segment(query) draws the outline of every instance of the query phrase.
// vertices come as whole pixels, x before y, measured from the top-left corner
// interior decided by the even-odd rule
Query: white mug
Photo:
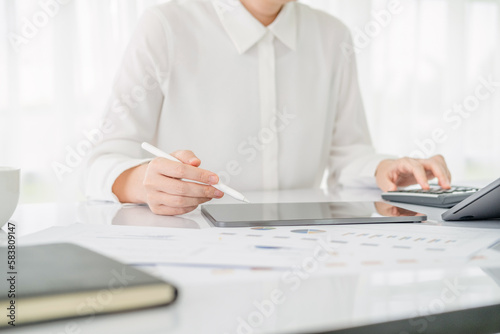
[[[0,228],[8,222],[15,210],[17,206],[19,198],[20,190],[20,169],[11,167],[0,167]]]

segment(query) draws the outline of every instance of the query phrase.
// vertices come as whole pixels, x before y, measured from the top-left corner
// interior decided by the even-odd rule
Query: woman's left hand
[[[432,179],[437,178],[440,186],[445,189],[450,189],[451,176],[446,163],[444,157],[439,154],[428,159],[421,159],[403,158],[395,160],[384,160],[380,162],[375,173],[377,184],[383,191],[394,191],[399,187],[403,187],[415,184],[419,184],[424,189],[430,189],[428,181]]]

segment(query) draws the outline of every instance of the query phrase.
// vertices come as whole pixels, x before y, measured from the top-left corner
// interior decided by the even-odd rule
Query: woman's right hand
[[[214,198],[221,198],[224,194],[210,185],[217,184],[219,180],[215,173],[199,168],[201,161],[195,156],[193,152],[184,150],[175,152],[171,154],[183,163],[179,163],[162,158],[156,158],[147,164],[138,166],[124,172],[118,177],[113,186],[113,192],[122,203],[147,203],[153,213],[161,215],[179,215],[195,210],[197,206]],[[205,184],[200,184],[184,181],[180,179],[196,181]]]

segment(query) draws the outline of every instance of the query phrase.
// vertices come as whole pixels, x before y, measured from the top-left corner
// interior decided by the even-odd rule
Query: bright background
[[[303,0],[309,5],[321,8],[342,19],[352,30],[356,40],[366,42],[359,48],[358,59],[361,85],[372,135],[376,148],[381,152],[404,156],[421,149],[417,143],[427,142],[426,147],[432,154],[440,153],[446,156],[456,180],[493,180],[500,176],[500,86],[488,99],[482,100],[467,118],[460,118],[460,124],[444,121],[444,114],[456,104],[461,104],[473,95],[482,78],[500,82],[500,0],[400,0],[402,12],[391,17],[388,24],[380,25],[374,15],[388,8],[388,0]],[[21,202],[72,201],[84,198],[78,189],[82,168],[78,161],[72,172],[66,173],[61,181],[57,178],[52,166],[55,162],[64,162],[67,146],[74,148],[85,138],[84,133],[96,128],[110,91],[113,78],[128,40],[140,15],[145,8],[165,0],[64,0],[65,5],[47,6],[53,17],[42,15],[42,4],[54,4],[53,0],[2,1],[0,7],[0,165],[18,165],[23,169],[23,185]],[[32,35],[15,48],[11,38],[35,20],[43,27],[27,31]],[[446,140],[432,148],[428,141],[438,127],[446,131]],[[364,38],[359,33],[367,28],[372,29],[372,37]]]

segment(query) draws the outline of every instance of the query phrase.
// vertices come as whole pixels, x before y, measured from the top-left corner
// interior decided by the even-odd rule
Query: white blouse
[[[223,182],[240,191],[309,188],[319,187],[324,176],[328,177],[329,184],[345,184],[374,185],[374,172],[379,162],[387,157],[375,153],[371,143],[358,84],[355,59],[342,52],[341,46],[352,45],[348,29],[340,21],[325,13],[296,2],[287,3],[271,26],[265,27],[248,12],[238,0],[174,0],[148,10],[142,18],[125,54],[105,116],[108,131],[103,141],[93,151],[88,161],[86,190],[88,198],[117,201],[111,190],[117,177],[126,170],[148,161],[151,157],[139,147],[144,140],[167,152],[186,149],[194,152],[202,161],[201,167],[217,173]]]

